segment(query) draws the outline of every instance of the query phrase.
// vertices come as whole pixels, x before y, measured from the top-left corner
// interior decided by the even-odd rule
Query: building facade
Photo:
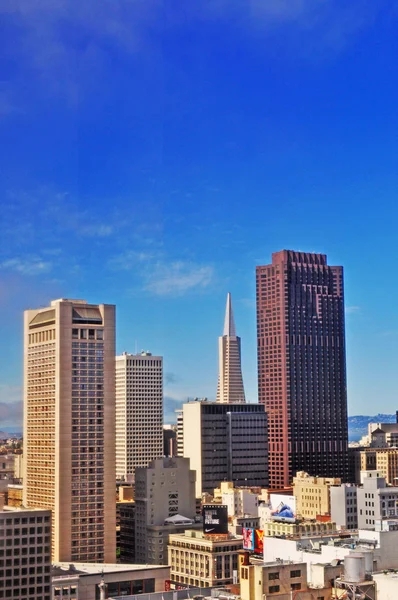
[[[196,471],[196,494],[199,498],[203,492],[211,493],[224,481],[232,481],[236,487],[254,486],[268,487],[268,449],[267,416],[263,406],[258,404],[232,404],[203,401],[193,401],[183,404],[182,418],[178,422],[182,439],[183,455],[190,459],[191,468]]]
[[[191,470],[188,458],[175,457],[157,459],[151,462],[147,468],[136,468],[135,497],[136,513],[136,563],[161,564],[167,562],[167,537],[175,525],[167,522],[169,518],[179,516],[178,523],[184,529],[193,523],[196,515],[195,480],[195,471]]]
[[[330,490],[331,520],[335,522],[338,527],[345,529],[358,529],[357,500],[357,487],[353,484],[342,484],[340,485],[332,486]]]
[[[152,356],[148,351],[137,355],[125,353],[116,357],[116,474],[118,479],[133,480],[136,467],[146,467],[153,460],[163,455],[163,359],[159,356]]]
[[[387,484],[392,485],[396,484],[398,477],[398,448],[367,448],[363,449],[359,448],[355,449],[356,461],[355,459],[356,469],[355,479],[357,483],[360,483],[360,473],[363,471],[375,471],[385,478]]]
[[[304,519],[315,519],[319,516],[330,516],[331,511],[330,498],[330,490],[331,486],[340,485],[342,481],[338,478],[312,477],[307,473],[299,471],[293,479],[293,493],[296,499],[296,511],[298,516]]]
[[[300,470],[328,477],[340,477],[346,482],[348,474],[347,450],[348,444],[343,268],[339,266],[328,266],[326,255],[283,250],[272,255],[272,264],[256,267],[257,326],[259,402],[266,406],[269,417],[270,486],[275,489],[289,485],[295,473]]]
[[[150,594],[163,591],[166,580],[170,579],[170,567],[159,565],[155,566],[110,564],[58,563],[53,566],[52,591],[52,600],[100,600],[99,584],[103,581],[105,590],[105,598],[131,597],[140,594]]]
[[[374,529],[377,523],[383,520],[398,519],[398,487],[387,487],[385,478],[368,471],[363,479],[363,486],[357,488],[357,503],[358,525],[359,529]]]
[[[294,563],[281,561],[279,562],[270,562],[259,564],[242,564],[240,568],[240,578],[241,594],[242,600],[264,600],[275,597],[282,600],[294,598],[294,592],[299,591],[305,592],[308,590],[307,579],[307,565],[304,563]],[[309,594],[304,596],[304,593],[302,597],[310,598]],[[296,597],[300,598],[301,594]]]
[[[168,563],[172,569],[170,575],[173,583],[194,586],[206,587],[221,586],[234,583],[234,570],[236,574],[236,580],[238,575],[238,555],[243,545],[242,536],[224,535],[215,536],[205,535],[200,531],[187,530],[184,534],[173,534],[169,536],[168,555]]]
[[[135,502],[131,501],[126,501],[124,502],[119,502],[117,506],[119,511],[120,532],[119,536],[120,544],[119,543],[120,551],[120,562],[123,563],[135,564]]]
[[[92,305],[83,300],[60,300],[52,301],[50,307],[25,311],[24,342],[24,476],[23,480],[24,506],[35,508],[45,508],[52,510],[53,528],[52,548],[54,560],[115,562],[115,521],[115,307],[111,305]]]
[[[241,365],[241,339],[237,336],[232,308],[231,294],[228,292],[227,300],[223,335],[219,339],[219,374],[217,392],[217,402],[228,403],[245,403],[245,397]]]
[[[51,512],[47,510],[23,510],[11,509],[0,510],[0,598],[10,598],[14,600],[51,600]]]

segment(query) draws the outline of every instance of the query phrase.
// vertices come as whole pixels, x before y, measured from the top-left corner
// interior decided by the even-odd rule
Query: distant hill
[[[362,415],[352,416],[348,417],[348,425],[349,441],[359,441],[362,436],[367,434],[368,424],[372,422],[396,423],[396,416],[389,414],[378,414],[374,416],[368,416]]]

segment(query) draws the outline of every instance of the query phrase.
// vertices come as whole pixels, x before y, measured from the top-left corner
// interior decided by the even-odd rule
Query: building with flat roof
[[[116,546],[115,485],[115,305],[89,304],[83,300],[58,299],[48,307],[24,311],[24,455],[23,504],[28,507],[52,510],[53,528],[52,550],[54,560],[77,561],[75,560],[114,562]]]
[[[147,468],[136,468],[135,482],[136,554],[137,563],[158,564],[167,564],[167,549],[168,535],[177,526],[184,530],[194,524],[196,515],[195,480],[196,474],[190,467],[189,459],[180,457],[158,458],[151,462]]]
[[[32,510],[5,507],[0,513],[0,598],[10,598],[14,600],[51,600],[51,512],[47,510],[31,509]]]
[[[255,564],[241,564],[240,571],[240,584],[242,600],[264,600],[275,597],[283,600],[287,600],[293,597],[293,593],[299,591],[305,592],[308,590],[307,579],[307,567],[306,563],[299,562],[295,563],[284,561],[274,562]]]
[[[203,491],[211,493],[224,481],[232,481],[236,487],[256,486],[268,487],[268,448],[267,417],[264,406],[257,404],[233,404],[204,401],[189,401],[183,405],[182,414],[178,421],[179,432],[182,442],[179,447],[179,451],[190,460],[191,468],[196,471],[196,496],[200,497]]]
[[[388,485],[395,485],[398,480],[398,448],[358,448],[355,453],[357,457],[356,464],[356,482],[360,484],[360,471],[377,471],[384,477]]]
[[[233,583],[234,579],[238,577],[238,555],[243,546],[243,540],[242,536],[224,535],[204,535],[202,531],[187,530],[184,534],[173,534],[169,535],[168,554],[168,563],[171,567],[171,581],[178,585],[189,585],[207,587],[220,586]]]
[[[293,479],[293,493],[296,499],[296,509],[297,515],[304,519],[315,519],[319,516],[330,516],[330,487],[336,485],[340,485],[342,479],[338,478],[314,477],[304,472],[298,472]]]
[[[114,598],[146,593],[160,592],[165,589],[165,582],[170,579],[170,567],[162,565],[135,565],[79,563],[54,563],[52,570],[52,599],[83,600],[100,600],[99,585],[102,579],[105,584],[106,598]]]
[[[259,387],[259,403],[266,405],[269,421],[270,485],[274,489],[288,486],[297,471],[304,471],[324,477],[339,477],[346,482],[348,475],[348,438],[343,266],[328,266],[326,255],[322,254],[284,250],[272,254],[272,264],[256,267],[258,383]]]
[[[335,522],[338,527],[344,529],[358,529],[358,523],[357,490],[357,486],[353,484],[341,484],[341,485],[330,486],[330,502],[331,520]]]
[[[128,481],[134,480],[135,469],[139,467],[147,467],[151,461],[163,455],[163,357],[155,356],[148,352],[142,352],[138,354],[129,354],[125,352],[116,358],[116,478]]]
[[[374,529],[378,521],[383,520],[398,519],[398,487],[386,486],[385,478],[381,477],[375,477],[372,472],[368,472],[366,477],[364,477],[362,486],[357,488],[357,501],[358,525],[360,529]]]

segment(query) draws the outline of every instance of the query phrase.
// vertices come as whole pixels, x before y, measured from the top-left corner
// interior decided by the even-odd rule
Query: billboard
[[[256,554],[263,554],[263,545],[264,531],[259,529],[246,528],[242,528],[243,540],[243,549],[247,550],[252,551]]]
[[[203,505],[202,509],[203,525],[203,534],[228,534],[228,510],[226,505]]]
[[[242,528],[243,540],[243,549],[247,550],[254,551],[254,529],[250,528]]]
[[[264,537],[264,531],[259,529],[255,529],[254,532],[254,550],[255,554],[259,554],[263,555],[263,551],[264,549],[263,545]]]
[[[294,496],[289,496],[281,494],[270,494],[271,510],[271,519],[278,521],[287,522],[291,522],[291,523],[296,521],[296,500]]]

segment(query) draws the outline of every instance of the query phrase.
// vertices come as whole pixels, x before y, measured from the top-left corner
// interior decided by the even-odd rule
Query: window
[[[293,578],[301,577],[301,570],[294,570],[290,572],[290,577]]]
[[[269,573],[268,575],[268,579],[271,580],[279,580],[280,576],[279,578],[279,572],[275,572],[273,573]]]
[[[275,586],[270,586],[269,589],[269,593],[275,593],[280,591],[280,586],[278,585],[273,585]]]
[[[292,583],[291,586],[291,590],[300,590],[301,586],[301,584],[299,583]]]

